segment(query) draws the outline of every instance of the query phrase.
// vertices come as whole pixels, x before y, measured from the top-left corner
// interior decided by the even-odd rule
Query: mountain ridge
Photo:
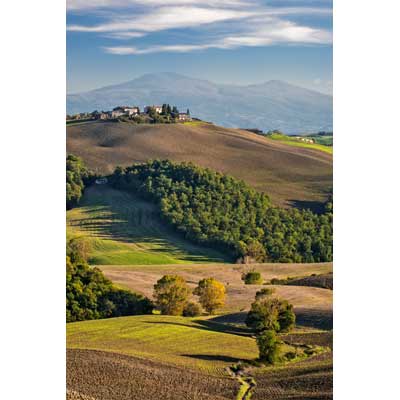
[[[272,80],[257,84],[245,85],[219,84],[203,79],[192,78],[184,75],[168,72],[162,73],[147,73],[138,78],[117,84],[106,86],[85,92],[67,95],[67,113],[89,112],[95,109],[106,110],[121,104],[135,104],[142,107],[147,104],[169,103],[176,105],[183,110],[190,109],[193,116],[227,127],[244,128],[256,128],[264,130],[279,129],[287,133],[314,132],[321,130],[332,130],[332,97],[324,94],[279,80]]]

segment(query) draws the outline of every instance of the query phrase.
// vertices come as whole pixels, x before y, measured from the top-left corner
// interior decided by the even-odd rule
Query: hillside
[[[106,185],[95,185],[86,189],[78,207],[67,211],[67,238],[83,237],[90,246],[89,259],[90,264],[94,265],[113,264],[118,265],[137,264],[167,264],[229,261],[227,257],[214,250],[194,245],[184,240],[166,227],[159,219],[156,208],[152,204],[141,200],[127,193],[112,189]]]
[[[187,161],[222,172],[243,180],[258,190],[265,191],[276,205],[289,206],[304,206],[316,208],[325,200],[332,186],[332,156],[317,150],[290,146],[246,131],[225,128],[210,124],[200,123],[161,125],[137,125],[126,123],[95,122],[67,127],[67,151],[83,158],[88,167],[102,174],[111,173],[117,165],[125,166],[137,162],[143,162],[149,159],[170,159],[174,161]]]
[[[248,309],[257,291],[266,286],[263,285],[245,285],[241,279],[241,273],[245,267],[237,264],[210,264],[182,265],[151,265],[141,266],[105,265],[100,267],[106,276],[119,286],[127,288],[150,297],[152,296],[154,283],[164,275],[169,274],[177,274],[183,277],[191,288],[195,287],[199,280],[206,276],[211,276],[224,283],[227,288],[227,299],[225,307],[220,311],[224,313],[233,313],[228,319],[242,320],[245,315],[243,311]],[[277,294],[287,299],[293,304],[300,323],[316,327],[332,327],[332,291],[316,287],[302,286],[296,286],[274,285]],[[289,276],[304,277],[313,274],[326,274],[332,271],[332,263],[317,263],[315,264],[251,264],[255,269],[260,272],[264,280],[268,281],[275,277],[283,279]]]
[[[175,104],[182,110],[189,108],[196,117],[228,127],[257,128],[264,130],[278,129],[288,133],[313,132],[332,129],[332,97],[321,93],[303,88],[281,81],[274,80],[258,84],[243,86],[214,83],[206,80],[192,78],[174,73],[160,73],[156,74],[147,74],[131,81],[105,87],[83,93],[71,94],[67,95],[67,113],[90,112],[94,110],[108,110],[120,104],[129,104],[138,105],[142,107],[148,104],[159,104],[168,103]]]

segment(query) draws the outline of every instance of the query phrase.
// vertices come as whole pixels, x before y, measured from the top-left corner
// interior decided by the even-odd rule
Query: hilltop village
[[[148,105],[144,107],[142,112],[139,106],[118,106],[109,111],[102,111],[100,112],[96,110],[90,113],[81,113],[73,115],[67,115],[66,118],[67,122],[77,121],[98,120],[131,120],[138,123],[170,123],[191,121],[192,120],[189,109],[185,112],[180,112],[176,106],[171,107],[168,103],[161,105]]]

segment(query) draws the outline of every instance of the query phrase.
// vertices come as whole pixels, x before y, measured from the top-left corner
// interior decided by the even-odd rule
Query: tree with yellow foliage
[[[224,285],[220,282],[213,278],[206,278],[199,281],[199,282],[193,293],[199,297],[199,302],[203,307],[209,314],[213,314],[217,308],[222,307],[225,303],[226,289]]]

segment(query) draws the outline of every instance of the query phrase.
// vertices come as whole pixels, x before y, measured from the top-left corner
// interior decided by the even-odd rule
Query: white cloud
[[[197,27],[201,25],[235,19],[239,19],[255,15],[255,12],[227,9],[202,8],[198,7],[162,7],[147,14],[137,15],[132,15],[128,17],[115,18],[112,22],[93,26],[71,25],[66,27],[69,31],[92,32],[121,32],[134,30],[135,31],[153,32],[170,29]]]
[[[214,7],[234,7],[247,6],[253,3],[252,1],[238,0],[67,0],[67,11],[89,10],[109,8],[127,8],[135,6],[147,7],[152,6],[181,6],[190,5]]]
[[[121,46],[103,47],[107,53],[119,55],[134,55],[147,54],[161,52],[188,52],[208,49],[212,48],[225,49],[231,49],[246,46],[252,47],[263,46],[268,46],[280,43],[324,44],[331,43],[332,37],[330,33],[326,31],[296,25],[292,23],[271,19],[268,27],[254,29],[246,35],[227,36],[214,41],[201,44],[158,45],[153,46],[141,47],[132,46],[132,47]]]
[[[196,29],[195,34],[186,32],[187,42],[170,44],[158,43],[151,45],[114,46],[102,47],[105,51],[111,54],[125,55],[130,54],[146,54],[158,52],[187,52],[212,48],[228,49],[245,46],[267,46],[279,43],[298,44],[330,44],[332,40],[332,33],[326,30],[297,24],[286,18],[296,15],[324,15],[333,13],[331,8],[295,7],[267,7],[258,1],[225,0],[93,0],[68,0],[68,10],[99,9],[109,7],[117,7],[141,6],[136,10],[129,10],[123,13],[109,11],[101,16],[107,21],[93,25],[68,25],[67,30],[75,32],[84,32],[98,34],[114,39],[134,40],[155,32],[177,29]]]

